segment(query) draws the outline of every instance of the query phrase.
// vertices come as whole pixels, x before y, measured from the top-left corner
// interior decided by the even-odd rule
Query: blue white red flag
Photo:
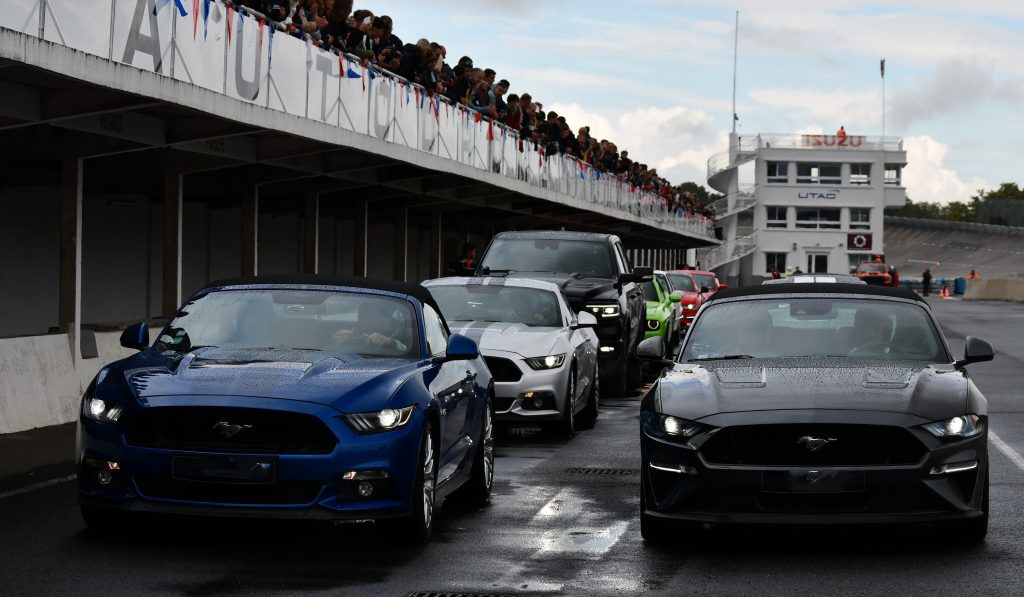
[[[156,15],[161,9],[172,1],[172,0],[156,0],[153,11],[153,14]],[[187,12],[181,0],[173,0],[173,1],[181,17],[187,16]]]

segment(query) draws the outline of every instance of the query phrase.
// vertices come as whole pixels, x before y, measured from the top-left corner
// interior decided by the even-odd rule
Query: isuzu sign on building
[[[864,144],[865,136],[835,135],[818,135],[806,134],[801,137],[802,147],[842,147],[859,148]]]

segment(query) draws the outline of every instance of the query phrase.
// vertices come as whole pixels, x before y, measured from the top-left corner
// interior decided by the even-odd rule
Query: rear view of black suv
[[[512,276],[546,280],[559,284],[575,312],[586,311],[598,318],[597,332],[600,342],[599,366],[601,383],[604,389],[620,396],[640,383],[640,364],[636,357],[636,348],[643,336],[646,307],[640,283],[653,275],[652,268],[632,268],[617,235],[559,231],[500,232],[491,242],[484,253],[476,272],[478,276]]]

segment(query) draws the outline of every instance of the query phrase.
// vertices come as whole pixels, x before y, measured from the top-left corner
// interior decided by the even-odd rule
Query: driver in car
[[[850,354],[866,353],[877,354],[883,354],[889,351],[892,338],[893,325],[890,319],[875,311],[859,310],[856,314],[852,342],[849,350]]]
[[[370,348],[379,349],[389,349],[402,354],[408,350],[408,346],[398,339],[398,324],[384,306],[368,302],[359,306],[357,324],[351,328],[341,328],[333,334],[333,344],[338,345],[363,345]]]

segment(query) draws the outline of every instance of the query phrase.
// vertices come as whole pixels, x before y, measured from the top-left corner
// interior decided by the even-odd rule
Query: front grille
[[[803,514],[858,513],[938,512],[949,511],[951,507],[925,486],[873,486],[869,479],[868,489],[864,492],[826,493],[780,493],[760,492],[755,489],[735,489],[708,487],[696,491],[676,505],[679,510],[694,512],[760,513],[798,513]]]
[[[797,466],[824,466],[885,465],[911,464],[920,462],[925,452],[925,447],[904,428],[886,426],[828,424],[794,424],[790,425],[762,425],[729,427],[721,429],[701,447],[700,452],[708,463],[726,465]],[[834,439],[813,452],[808,446],[811,442],[801,438]]]
[[[493,400],[493,405],[495,412],[501,413],[509,411],[512,407],[514,403],[515,399],[514,397],[495,397]]]
[[[135,446],[179,450],[237,453],[319,454],[332,453],[337,443],[337,438],[320,419],[307,414],[257,409],[221,407],[160,407],[144,410],[131,424],[126,434],[127,443]],[[239,426],[237,433],[232,434],[233,426]]]
[[[495,382],[516,382],[520,380],[522,376],[522,372],[516,364],[508,359],[497,357],[485,357],[485,361],[490,371]]]
[[[245,484],[200,482],[175,479],[168,477],[136,477],[135,482],[141,494],[145,497],[186,501],[238,504],[307,504],[316,500],[321,488],[321,483],[317,481],[287,481],[268,484]]]

